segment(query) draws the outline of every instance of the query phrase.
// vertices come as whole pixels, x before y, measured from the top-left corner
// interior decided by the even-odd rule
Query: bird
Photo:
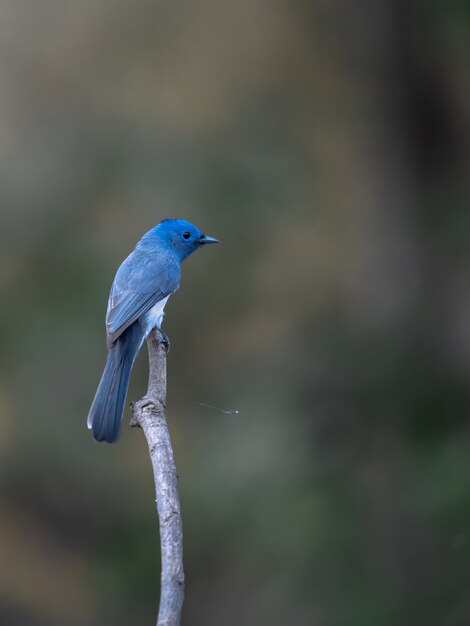
[[[205,235],[193,224],[185,220],[172,218],[163,220],[145,234],[117,270],[109,295],[106,317],[106,336],[108,353],[105,367],[88,415],[87,424],[95,440],[113,443],[119,438],[120,426],[133,363],[145,339],[155,328],[160,329],[163,319],[165,306],[169,298],[179,287],[181,274],[179,265],[195,251],[205,245],[219,243],[216,238]],[[162,332],[165,342],[169,345],[167,337]]]

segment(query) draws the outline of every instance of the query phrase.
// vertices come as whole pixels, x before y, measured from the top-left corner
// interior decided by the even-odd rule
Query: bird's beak
[[[219,243],[218,239],[216,239],[216,238],[204,235],[202,235],[199,239],[199,243],[202,244],[214,244]]]

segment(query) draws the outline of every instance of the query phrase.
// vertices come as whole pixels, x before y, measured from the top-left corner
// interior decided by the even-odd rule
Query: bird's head
[[[181,262],[200,247],[207,244],[218,243],[218,240],[212,237],[204,235],[196,226],[186,220],[178,219],[165,219],[156,226],[154,230],[159,239],[163,242],[176,253]]]

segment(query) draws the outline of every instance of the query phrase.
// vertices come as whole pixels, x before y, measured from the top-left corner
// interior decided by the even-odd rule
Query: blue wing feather
[[[147,251],[136,248],[125,260],[119,268],[112,286],[109,298],[106,319],[106,323],[108,346],[112,345],[121,334],[132,324],[151,309],[154,305],[174,292],[179,287],[180,275],[179,260],[172,254],[161,252],[157,254],[149,255]]]

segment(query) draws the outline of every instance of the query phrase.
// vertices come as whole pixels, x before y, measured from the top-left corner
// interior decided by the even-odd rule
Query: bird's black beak
[[[213,237],[202,235],[199,239],[199,243],[202,244],[214,244],[219,243],[219,240]]]

